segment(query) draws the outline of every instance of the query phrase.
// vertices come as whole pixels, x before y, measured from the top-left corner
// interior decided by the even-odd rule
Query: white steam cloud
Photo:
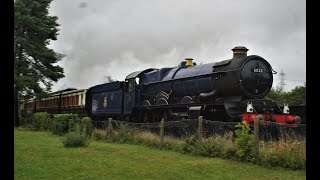
[[[200,1],[194,0],[173,1],[169,0],[156,1],[152,0],[139,0],[135,1],[121,0],[55,0],[51,5],[50,11],[51,15],[58,16],[60,25],[60,34],[57,40],[50,45],[57,52],[68,55],[59,64],[64,68],[66,77],[53,86],[53,90],[69,87],[86,88],[103,82],[105,75],[121,81],[131,72],[153,67],[158,68],[175,66],[186,57],[192,57],[198,63],[207,63],[232,58],[231,48],[238,45],[245,46],[249,49],[248,54],[260,55],[270,62],[274,69],[279,72],[283,69],[286,74],[287,91],[296,85],[302,85],[306,78],[306,2],[299,0],[254,0],[204,0]],[[274,87],[279,84],[279,76],[275,75]]]

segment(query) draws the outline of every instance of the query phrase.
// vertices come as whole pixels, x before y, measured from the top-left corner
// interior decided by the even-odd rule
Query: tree
[[[287,102],[288,92],[283,91],[280,87],[276,87],[278,88],[272,88],[267,96],[267,98],[272,100],[276,102],[277,102],[278,105],[283,106],[285,102],[286,104]]]
[[[278,88],[272,88],[266,98],[269,99],[271,99],[276,102],[281,106],[285,105],[283,104],[288,104],[292,106],[297,105],[306,105],[306,85],[302,86],[298,86],[288,92],[283,91]]]
[[[19,126],[19,98],[41,97],[45,96],[51,89],[52,83],[57,81],[64,76],[63,72],[63,68],[53,64],[57,62],[57,57],[55,52],[47,47],[51,40],[57,40],[58,28],[57,17],[48,15],[49,6],[52,0],[16,0],[14,3],[14,79],[14,91],[15,121],[15,125]]]
[[[289,93],[287,103],[290,105],[306,105],[306,87],[305,85],[303,86],[298,86],[296,87]]]

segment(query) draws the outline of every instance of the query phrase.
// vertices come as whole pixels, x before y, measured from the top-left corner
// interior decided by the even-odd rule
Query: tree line
[[[306,86],[305,84],[302,86],[297,86],[293,89],[292,90],[287,92],[282,90],[278,87],[276,88],[272,88],[268,95],[267,95],[266,99],[270,99],[277,102],[280,105],[288,104],[290,106],[300,106],[298,105],[305,106],[306,104]]]

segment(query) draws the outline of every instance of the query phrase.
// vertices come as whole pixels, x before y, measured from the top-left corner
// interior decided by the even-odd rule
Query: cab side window
[[[134,91],[134,88],[136,83],[134,79],[130,79],[128,83],[128,92],[130,93]]]

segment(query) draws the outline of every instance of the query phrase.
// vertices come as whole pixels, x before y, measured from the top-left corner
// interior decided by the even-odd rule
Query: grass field
[[[280,168],[276,169],[269,169],[248,163],[237,162],[218,158],[209,158],[186,155],[170,151],[163,151],[146,147],[140,145],[114,144],[106,143],[98,141],[92,141],[88,147],[80,148],[64,148],[59,137],[46,132],[31,131],[20,129],[15,129],[14,132],[14,179],[93,179],[291,179],[306,179],[306,171],[292,171]]]

